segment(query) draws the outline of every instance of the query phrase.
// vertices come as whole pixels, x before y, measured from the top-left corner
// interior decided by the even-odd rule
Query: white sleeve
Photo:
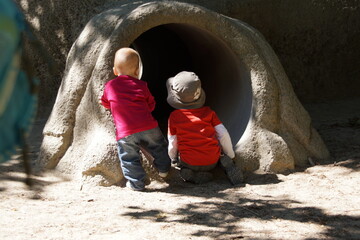
[[[230,136],[227,130],[223,124],[219,124],[215,126],[216,134],[219,141],[222,149],[223,151],[228,157],[233,158],[235,157],[235,153],[234,153]]]
[[[175,160],[173,159],[177,159],[178,153],[178,149],[177,136],[175,135],[169,135],[168,133],[168,143],[169,141],[168,148],[168,152],[170,159]]]

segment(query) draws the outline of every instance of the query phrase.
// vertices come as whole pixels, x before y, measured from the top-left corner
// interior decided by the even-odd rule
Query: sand
[[[332,159],[325,163],[320,164],[314,159],[311,166],[286,174],[265,174],[247,173],[245,183],[240,186],[232,186],[220,169],[216,170],[217,178],[212,182],[199,185],[182,182],[174,169],[165,181],[152,181],[145,192],[136,192],[120,186],[102,187],[81,187],[81,183],[72,180],[67,176],[55,171],[35,172],[32,178],[34,186],[29,189],[24,183],[25,176],[19,156],[0,166],[0,239],[129,239],[133,240],[198,239],[224,239],[228,240],[243,239],[360,239],[360,99],[306,105],[316,128],[326,143],[332,155]],[[40,135],[44,120],[38,120],[34,125],[31,143],[32,158],[36,157],[41,139]]]

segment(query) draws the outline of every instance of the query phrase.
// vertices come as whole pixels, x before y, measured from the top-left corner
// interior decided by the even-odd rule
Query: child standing
[[[121,166],[124,176],[127,180],[126,186],[133,190],[139,191],[144,190],[146,174],[141,164],[140,146],[146,148],[154,158],[154,166],[158,169],[160,177],[166,177],[170,168],[171,163],[167,151],[167,142],[158,126],[157,122],[154,118],[151,113],[155,108],[155,101],[147,86],[147,83],[141,80],[141,60],[139,54],[134,50],[130,48],[120,48],[115,55],[113,72],[117,77],[111,80],[105,84],[104,92],[100,102],[106,108],[111,110],[112,115],[116,129],[116,138]]]
[[[168,150],[172,163],[180,167],[180,175],[183,180],[195,183],[204,183],[213,179],[212,173],[208,172],[217,166],[218,161],[224,169],[231,183],[235,185],[241,183],[243,180],[241,169],[236,166],[233,161],[235,154],[233,150],[231,140],[228,132],[213,110],[206,106],[203,106],[206,98],[205,93],[201,87],[201,81],[195,73],[183,71],[179,73],[174,77],[168,79],[167,84],[168,97],[167,101],[175,110],[170,115],[168,123],[168,139],[169,143]]]

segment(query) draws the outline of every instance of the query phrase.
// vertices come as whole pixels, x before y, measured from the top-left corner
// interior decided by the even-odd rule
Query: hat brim
[[[169,78],[166,83],[167,91],[168,92],[167,101],[170,106],[176,109],[193,109],[202,107],[205,104],[206,96],[204,91],[201,87],[201,93],[200,97],[196,100],[192,102],[183,102],[177,97],[176,92],[174,92],[171,88],[173,78]]]

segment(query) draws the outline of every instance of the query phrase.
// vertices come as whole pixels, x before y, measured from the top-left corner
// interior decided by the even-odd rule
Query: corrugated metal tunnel
[[[168,78],[174,76],[181,71],[194,71],[200,78],[207,97],[206,104],[214,109],[229,131],[234,143],[238,142],[242,135],[250,118],[252,93],[251,92],[250,77],[244,66],[234,54],[232,50],[221,40],[209,32],[196,27],[185,24],[165,24],[153,28],[143,33],[131,44],[141,55],[144,67],[142,80],[147,81],[150,89],[156,100],[157,106],[154,115],[157,119],[162,129],[166,132],[167,119],[172,109],[167,103],[166,99],[167,95],[165,83]]]

